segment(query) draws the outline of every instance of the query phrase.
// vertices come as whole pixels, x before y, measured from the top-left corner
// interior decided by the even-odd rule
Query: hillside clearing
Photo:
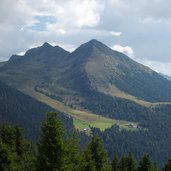
[[[47,96],[43,94],[36,92],[32,90],[25,90],[25,92],[38,100],[44,103],[57,110],[65,113],[72,117],[73,117],[74,125],[77,129],[81,131],[84,129],[90,129],[90,127],[94,127],[98,128],[102,131],[103,131],[108,128],[109,128],[113,125],[117,125],[118,126],[122,129],[133,130],[137,130],[137,123],[134,123],[122,120],[117,120],[101,116],[91,113],[87,111],[83,111],[75,109],[69,108],[71,107],[66,106],[62,103]],[[132,124],[136,125],[134,126],[136,127],[129,126]]]

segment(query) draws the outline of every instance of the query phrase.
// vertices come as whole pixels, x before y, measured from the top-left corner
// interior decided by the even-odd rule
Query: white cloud
[[[170,73],[169,68],[166,62],[171,63],[170,55],[171,33],[170,34],[171,26],[171,11],[170,9],[171,1],[167,0],[107,0],[105,1],[99,0],[24,0],[1,0],[0,11],[0,56],[7,58],[13,54],[17,54],[28,49],[32,45],[40,45],[44,42],[54,42],[54,44],[62,45],[71,51],[82,43],[94,38],[110,46],[115,45],[114,49],[122,52],[133,58],[135,53],[137,56],[141,56],[142,61],[145,57],[150,61],[154,61],[165,64],[164,67]],[[43,17],[49,17],[54,21],[43,20]],[[153,63],[153,66],[160,66]],[[42,16],[39,18],[35,18],[38,16]],[[130,47],[125,45],[132,45]]]
[[[135,60],[143,64],[144,65],[149,67],[155,71],[159,73],[162,73],[166,75],[170,75],[171,77],[171,62],[166,62],[168,63],[164,62],[160,62],[146,59],[140,59],[138,58]]]
[[[67,33],[66,30],[62,29],[59,29],[59,32],[62,34],[66,34]]]
[[[112,31],[109,33],[114,36],[121,36],[122,32],[118,32]]]
[[[25,52],[23,51],[16,54],[19,55],[21,56],[25,54]]]
[[[24,0],[29,8],[33,7],[34,11],[35,15],[36,13],[40,15],[47,15],[56,17],[57,21],[58,27],[78,27],[80,28],[85,26],[88,27],[93,27],[97,25],[99,23],[101,11],[103,10],[103,6],[100,2],[99,0],[61,0],[57,1],[55,0],[47,1],[47,0],[42,2],[42,0],[33,1],[33,0],[28,1]],[[32,5],[34,2],[34,7]]]
[[[119,45],[113,45],[111,48],[114,50],[124,53],[125,53],[130,57],[134,58],[134,52],[132,48],[128,46],[124,46],[126,47]]]
[[[112,6],[114,11],[115,10],[119,15],[125,16],[138,17],[143,19],[147,18],[151,18],[157,20],[162,19],[166,19],[171,18],[171,12],[170,8],[171,2],[170,0],[133,0],[109,0],[109,2]]]

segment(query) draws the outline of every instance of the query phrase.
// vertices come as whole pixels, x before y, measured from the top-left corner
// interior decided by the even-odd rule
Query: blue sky
[[[72,51],[81,44],[95,38],[114,49],[122,52],[139,62],[150,67],[156,71],[171,75],[171,9],[170,11],[171,1],[167,0],[96,0],[18,0],[1,0],[0,5],[0,61],[7,60],[13,54],[22,54],[29,48],[41,45],[45,42],[49,42],[53,45],[58,45],[70,51]]]
[[[57,23],[57,19],[53,16],[38,16],[40,15],[34,17],[34,19],[38,22],[36,22],[32,25],[30,27],[31,30],[34,30],[40,32],[44,31],[42,32],[46,31],[46,25],[49,24]]]

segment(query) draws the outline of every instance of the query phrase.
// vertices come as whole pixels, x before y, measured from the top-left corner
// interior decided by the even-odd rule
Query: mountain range
[[[94,92],[106,95],[107,96],[130,100],[142,105],[143,104],[149,104],[157,102],[171,102],[171,83],[149,68],[142,65],[134,61],[125,55],[116,51],[112,50],[105,45],[94,39],[82,45],[72,53],[70,53],[57,46],[51,46],[50,44],[46,43],[39,47],[28,50],[24,56],[13,55],[7,63],[0,68],[0,77],[4,82],[17,88],[21,91],[25,92],[29,89],[35,90],[58,99],[64,103],[70,105],[77,107],[82,107],[81,103],[83,103],[90,98],[88,93]]]
[[[145,144],[142,149],[141,143],[136,144],[140,140],[146,144],[144,141],[152,142],[154,149],[162,149],[162,146],[166,146],[171,139],[171,125],[170,127],[171,118],[170,114],[171,110],[171,82],[153,70],[136,62],[124,54],[113,50],[97,40],[93,39],[88,42],[83,44],[71,53],[58,46],[53,46],[45,42],[42,46],[28,50],[23,56],[16,55],[12,55],[10,59],[0,67],[0,80],[6,84],[39,101],[44,103],[54,109],[70,115],[75,119],[74,123],[76,127],[84,128],[86,125],[95,127],[95,129],[92,128],[92,133],[100,135],[106,143],[105,144],[108,148],[108,138],[110,135],[111,146],[115,145],[120,148],[120,153],[131,150],[136,153],[137,159],[143,151],[150,153],[154,159],[164,162],[164,158],[168,157],[170,149],[166,148],[162,156],[156,157],[158,150],[150,151],[149,146]],[[131,141],[129,144],[121,134],[120,130],[126,131],[121,133],[131,140],[137,148],[132,150]],[[164,133],[168,135],[161,144],[158,140]],[[124,145],[120,147],[119,141],[116,141],[113,132],[115,132],[117,137],[122,141]],[[139,129],[131,130],[127,128],[139,125]],[[114,124],[115,123],[121,128],[116,131]],[[96,128],[99,128],[105,132],[99,132]],[[161,130],[155,126],[160,125]],[[113,154],[109,148],[109,153]],[[109,125],[106,127],[107,121]],[[159,132],[154,135],[157,130]],[[137,138],[137,142],[133,140]],[[120,126],[122,122],[124,125]]]

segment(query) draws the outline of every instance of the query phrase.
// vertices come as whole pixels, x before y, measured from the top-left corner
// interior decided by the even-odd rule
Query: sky
[[[53,45],[58,45],[69,51],[72,51],[82,44],[92,39],[97,39],[113,49],[124,53],[133,59],[153,69],[154,70],[171,76],[171,12],[170,8],[171,4],[171,0],[0,0],[0,61],[8,60],[12,54],[23,54],[30,48],[39,46],[45,42],[48,42]]]

